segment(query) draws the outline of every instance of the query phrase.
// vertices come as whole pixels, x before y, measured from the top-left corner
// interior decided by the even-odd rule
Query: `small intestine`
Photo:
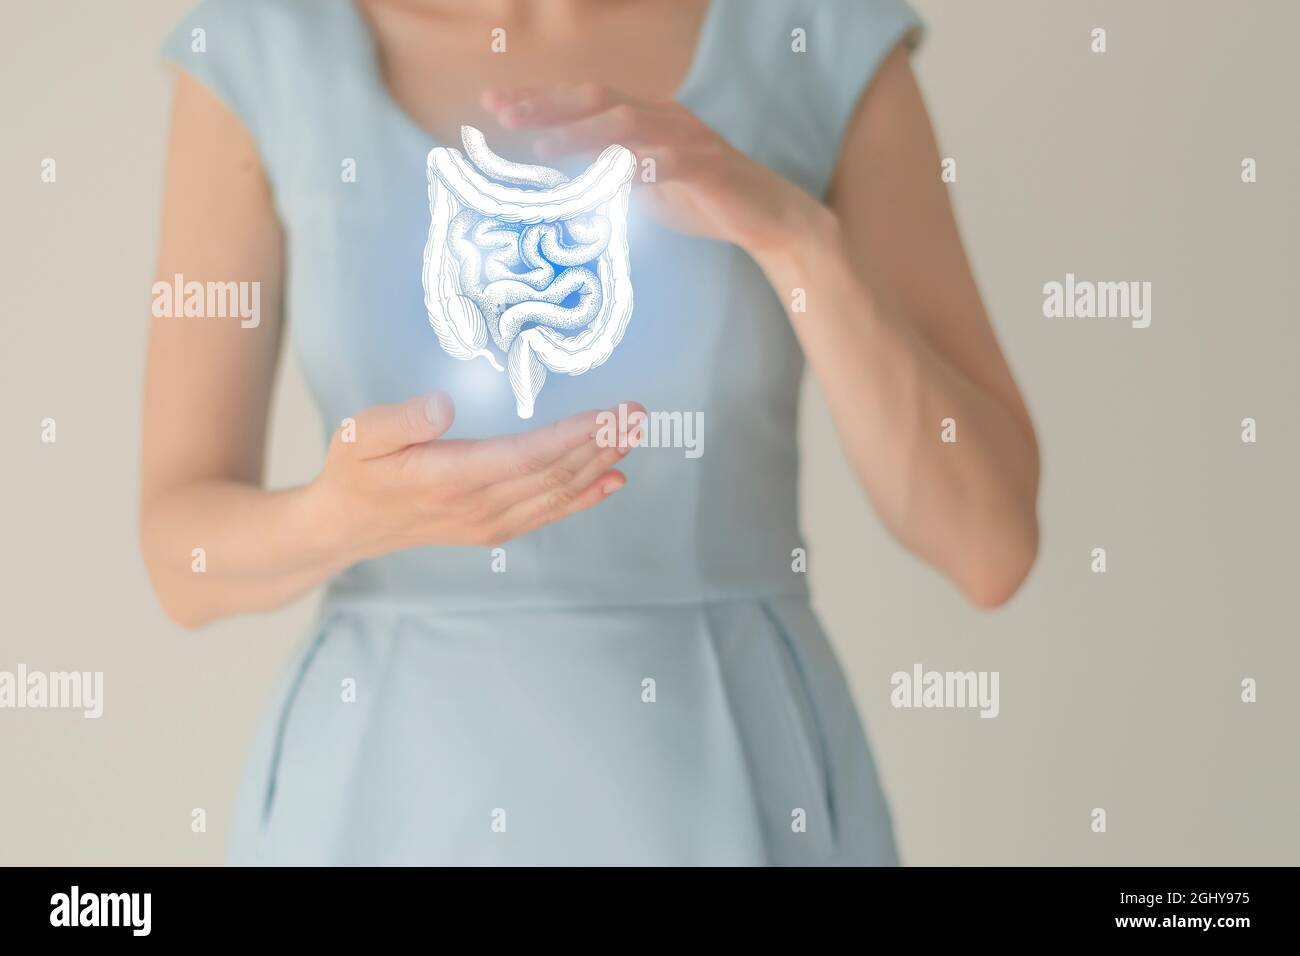
[[[462,291],[480,308],[496,346],[507,353],[516,335],[528,324],[574,333],[591,324],[599,314],[602,300],[599,278],[587,264],[598,258],[608,244],[609,222],[605,217],[591,214],[565,223],[576,243],[564,243],[560,223],[508,224],[466,208],[453,218],[449,228],[450,248],[459,261]],[[576,295],[576,302],[567,306],[563,304]]]
[[[484,358],[500,371],[502,367],[487,345],[489,341],[504,353],[519,416],[529,418],[548,369],[575,376],[604,363],[622,337],[633,306],[626,243],[627,195],[636,159],[622,146],[611,146],[581,175],[572,179],[552,168],[510,162],[490,152],[480,132],[466,126],[461,133],[470,164],[456,149],[436,148],[429,155],[431,223],[424,278],[430,321],[445,351],[457,359]]]

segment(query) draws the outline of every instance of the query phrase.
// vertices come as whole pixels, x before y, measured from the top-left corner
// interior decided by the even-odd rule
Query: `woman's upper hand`
[[[625,476],[613,468],[639,440],[638,413],[645,413],[640,405],[630,405],[626,415],[589,411],[528,432],[480,440],[442,439],[454,419],[454,404],[444,392],[399,403],[370,407],[335,432],[322,473],[305,489],[323,530],[318,543],[325,550],[362,559],[405,548],[440,544],[494,546],[595,505],[625,484]],[[605,414],[630,425],[611,443]]]
[[[537,132],[534,150],[540,160],[552,162],[567,156],[593,157],[612,143],[628,147],[638,158],[638,174],[633,183],[644,188],[649,213],[665,225],[683,232],[734,243],[757,256],[798,240],[804,228],[825,226],[831,215],[823,204],[770,169],[745,155],[678,102],[642,102],[600,85],[583,83],[521,90],[491,90],[483,93],[482,104],[504,128]]]

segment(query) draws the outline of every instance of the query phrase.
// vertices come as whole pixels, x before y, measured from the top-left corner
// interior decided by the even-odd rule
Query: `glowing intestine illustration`
[[[429,320],[445,353],[461,360],[483,357],[498,371],[508,371],[519,417],[529,419],[548,370],[576,376],[605,363],[622,338],[632,313],[633,300],[627,239],[627,204],[636,159],[624,146],[609,146],[582,174],[571,179],[556,169],[507,161],[490,150],[480,130],[462,126],[464,152],[441,146],[430,151],[427,162],[431,223],[424,259],[423,282]],[[506,356],[504,369],[490,346]]]

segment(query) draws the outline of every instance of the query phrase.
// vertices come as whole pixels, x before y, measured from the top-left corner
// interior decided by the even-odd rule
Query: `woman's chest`
[[[544,88],[555,84],[596,83],[640,100],[661,101],[672,99],[690,73],[709,0],[625,0],[619,3],[589,3],[563,13],[564,20],[545,19],[537,12],[547,4],[534,3],[520,9],[532,11],[525,19],[484,16],[485,8],[472,16],[449,17],[380,0],[358,0],[375,40],[383,83],[394,102],[415,124],[441,142],[457,142],[460,125],[473,125],[492,133],[494,146],[502,153],[523,153],[531,146],[527,136],[498,129],[479,102],[485,90]],[[561,3],[549,8],[557,13]]]
[[[344,415],[368,405],[399,400],[437,387],[454,394],[464,434],[489,434],[521,427],[505,376],[480,359],[460,361],[444,352],[431,324],[422,269],[431,225],[430,190],[425,170],[434,122],[420,121],[396,102],[374,69],[321,73],[321,90],[336,106],[313,117],[296,138],[292,164],[277,177],[278,202],[287,227],[290,326],[299,359],[317,396],[330,414]],[[537,413],[542,419],[630,398],[660,409],[699,411],[714,407],[720,394],[742,403],[773,391],[786,394],[797,373],[794,344],[778,302],[749,258],[728,244],[692,238],[664,229],[644,215],[635,189],[626,223],[633,301],[631,320],[608,362],[582,375],[549,375]],[[481,66],[444,36],[439,43],[452,59],[429,74],[434,93],[424,101],[441,110],[467,99],[455,63],[471,74]],[[748,138],[735,113],[713,106],[705,121],[723,124],[741,144]],[[475,121],[473,115],[449,117],[449,142],[457,142],[456,127]],[[491,124],[483,124],[492,147],[511,157]],[[505,58],[514,57],[513,34],[507,34]]]
[[[464,362],[448,354],[431,324],[423,268],[430,223],[427,185],[413,170],[393,168],[391,176],[376,177],[385,188],[337,188],[317,194],[313,202],[291,202],[294,227],[289,230],[289,321],[295,352],[318,400],[335,419],[372,404],[397,401],[434,389],[447,389],[458,403],[458,435],[494,434],[522,429],[508,376],[479,358]],[[731,245],[682,235],[660,226],[642,212],[634,194],[628,217],[627,238],[633,305],[625,332],[606,362],[579,375],[549,374],[537,402],[537,421],[552,420],[580,410],[634,399],[655,410],[714,417],[719,397],[747,407],[791,390],[799,369],[798,352],[778,301],[749,257]]]

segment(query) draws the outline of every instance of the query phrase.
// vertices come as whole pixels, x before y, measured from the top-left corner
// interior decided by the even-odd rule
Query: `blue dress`
[[[181,23],[164,47],[167,58],[198,78],[240,117],[258,146],[287,242],[286,304],[290,344],[321,411],[325,435],[358,410],[437,389],[451,392],[458,410],[452,438],[497,435],[632,398],[655,410],[702,413],[702,455],[689,458],[682,448],[641,448],[625,461],[629,486],[595,508],[509,543],[502,549],[432,546],[358,563],[327,586],[318,622],[290,663],[253,746],[232,822],[230,860],[237,864],[895,864],[897,859],[886,802],[844,677],[811,607],[798,550],[796,411],[804,360],[779,301],[750,257],[731,244],[677,235],[631,209],[628,230],[636,305],[624,339],[606,363],[582,376],[550,375],[531,422],[520,422],[505,378],[482,361],[460,362],[443,353],[427,319],[420,270],[430,218],[425,162],[434,141],[394,103],[383,84],[372,36],[352,0],[207,0]],[[918,20],[902,0],[713,0],[679,99],[736,146],[819,197],[826,191],[845,126],[885,54],[916,35]]]

